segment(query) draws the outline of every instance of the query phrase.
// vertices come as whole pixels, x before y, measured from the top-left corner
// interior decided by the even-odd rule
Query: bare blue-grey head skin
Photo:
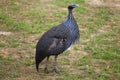
[[[68,9],[72,9],[78,7],[78,4],[70,4],[68,7]]]
[[[77,41],[79,40],[80,36],[78,26],[75,19],[74,18],[73,13],[72,15],[72,11],[75,7],[79,6],[75,4],[70,4],[68,7],[68,16],[66,20],[62,23],[56,26],[55,26],[49,30],[44,33],[38,42],[36,48],[36,56],[35,54],[36,68],[38,72],[39,70],[39,63],[41,63],[46,57],[47,59],[46,65],[44,71],[47,72],[48,72],[48,65],[49,57],[53,55],[54,57],[55,55],[54,62],[54,70],[55,72],[59,72],[60,71],[57,66],[57,59],[58,55],[62,53],[72,45],[70,44],[72,44]]]

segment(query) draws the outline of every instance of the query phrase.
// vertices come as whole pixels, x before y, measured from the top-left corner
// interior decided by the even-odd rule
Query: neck
[[[68,23],[71,23],[71,20],[75,20],[74,19],[72,12],[72,9],[68,9],[68,15],[67,19],[64,23],[68,25]]]
[[[69,19],[73,18],[72,9],[68,9],[68,19]]]
[[[72,9],[68,9],[68,15],[67,20],[63,23],[68,27],[72,21],[73,22],[74,22],[74,18],[72,13]]]
[[[74,17],[73,16],[72,9],[68,9],[68,19],[67,20],[73,19]]]

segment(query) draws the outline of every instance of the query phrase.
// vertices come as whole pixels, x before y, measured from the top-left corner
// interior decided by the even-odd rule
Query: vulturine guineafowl
[[[71,44],[79,40],[80,36],[78,26],[76,22],[72,13],[73,8],[77,7],[77,5],[76,4],[72,4],[68,6],[68,16],[67,20],[60,24],[52,28],[43,34],[43,35],[38,42],[36,48],[36,53],[35,57],[36,63],[36,68],[38,72],[39,70],[39,63],[41,63],[43,59],[44,60],[46,57],[47,59],[46,65],[44,70],[47,71],[48,71],[48,65],[49,57],[53,55],[54,57],[55,55],[54,62],[54,68],[55,72],[59,72],[59,70],[57,66],[57,59],[58,55],[62,53],[71,46]]]

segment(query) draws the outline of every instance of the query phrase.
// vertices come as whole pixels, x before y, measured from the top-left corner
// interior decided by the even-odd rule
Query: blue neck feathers
[[[70,40],[68,42],[67,48],[73,43],[75,42],[77,37],[79,33],[78,34],[79,30],[78,32],[78,26],[76,22],[72,13],[72,9],[68,9],[68,11],[69,11],[67,20],[64,22],[65,27],[69,29],[70,33]]]

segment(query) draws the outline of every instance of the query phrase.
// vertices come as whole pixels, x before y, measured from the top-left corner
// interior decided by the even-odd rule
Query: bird
[[[35,60],[36,68],[37,72],[39,72],[39,65],[46,57],[46,62],[44,70],[45,72],[49,72],[48,70],[48,66],[49,58],[50,56],[54,56],[54,65],[53,63],[54,70],[57,74],[58,72],[59,74],[60,70],[58,67],[57,58],[58,60],[58,55],[62,53],[66,50],[73,44],[74,44],[74,43],[79,41],[80,37],[79,29],[76,21],[73,15],[73,12],[72,12],[74,8],[75,8],[79,5],[75,4],[71,4],[67,6],[68,10],[68,15],[67,19],[60,24],[56,26],[52,27],[52,28],[45,32],[39,40],[36,46]]]

